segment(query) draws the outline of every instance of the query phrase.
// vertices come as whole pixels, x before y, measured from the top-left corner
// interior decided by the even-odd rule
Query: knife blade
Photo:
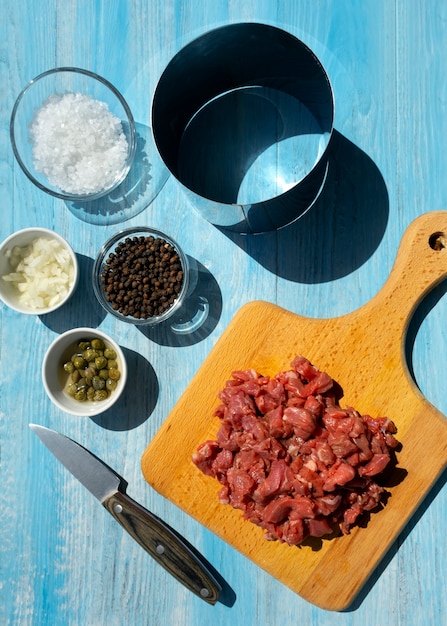
[[[126,493],[127,483],[123,478],[96,456],[78,443],[66,436],[40,425],[30,424],[30,428],[34,431],[45,445],[64,466],[95,496],[114,518],[156,561],[189,590],[208,603],[214,605],[217,601],[222,588],[202,558],[191,545],[163,521],[136,502]]]

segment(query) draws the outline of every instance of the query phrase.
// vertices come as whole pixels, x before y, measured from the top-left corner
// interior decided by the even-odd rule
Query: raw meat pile
[[[384,489],[374,479],[390,463],[390,452],[399,444],[393,435],[398,431],[393,422],[385,417],[374,419],[351,408],[342,409],[338,403],[339,395],[332,379],[327,373],[321,372],[304,357],[298,355],[291,364],[292,369],[271,377],[259,375],[255,370],[235,371],[218,396],[222,403],[215,411],[221,423],[216,440],[205,441],[199,447],[191,459],[202,472],[217,479],[222,485],[219,495],[220,502],[242,510],[244,518],[265,529],[267,539],[299,545],[308,537],[322,537],[340,529],[346,535],[362,511],[371,511],[379,505]]]

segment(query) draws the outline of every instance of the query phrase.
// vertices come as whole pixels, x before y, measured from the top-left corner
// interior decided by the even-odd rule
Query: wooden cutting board
[[[447,212],[433,212],[421,216],[410,225],[403,237],[392,272],[382,289],[371,301],[352,313],[332,319],[315,319],[299,316],[269,303],[256,301],[243,306],[235,316],[142,456],[142,472],[151,486],[269,573],[307,600],[324,609],[343,610],[349,606],[426,495],[447,463],[447,419],[422,396],[409,374],[404,353],[406,331],[413,312],[426,293],[447,276]],[[241,518],[241,512],[219,503],[216,496],[221,486],[213,479],[205,476],[191,463],[191,456],[201,442],[215,437],[220,423],[212,415],[218,403],[217,394],[234,369],[255,368],[259,373],[273,375],[288,367],[296,354],[302,354],[320,369],[328,372],[343,388],[342,406],[349,405],[374,417],[387,416],[395,422],[402,447],[389,491],[391,495],[385,507],[372,515],[366,526],[354,528],[350,535],[312,542],[299,548],[264,540],[262,529]]]

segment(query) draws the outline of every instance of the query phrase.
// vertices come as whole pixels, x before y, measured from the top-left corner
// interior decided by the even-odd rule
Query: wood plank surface
[[[1,240],[17,229],[35,225],[52,228],[70,241],[80,260],[81,280],[72,301],[52,316],[24,317],[0,305],[0,507],[0,623],[9,626],[197,626],[209,623],[218,626],[291,626],[299,622],[321,626],[439,626],[447,614],[445,521],[447,517],[446,471],[439,477],[348,610],[334,613],[307,601],[147,484],[141,470],[141,457],[240,309],[249,302],[265,301],[300,317],[330,320],[349,315],[371,302],[389,278],[403,234],[416,217],[446,209],[447,171],[447,95],[444,77],[447,52],[447,7],[445,1],[391,0],[245,0],[241,3],[225,0],[3,0],[0,10],[0,140]],[[285,29],[308,45],[322,62],[332,83],[335,101],[335,125],[328,177],[321,197],[304,217],[285,229],[254,237],[240,237],[218,230],[200,216],[172,177],[165,178],[158,195],[151,193],[164,174],[151,140],[151,102],[159,77],[174,54],[193,39],[218,26],[253,20]],[[9,135],[9,120],[15,99],[26,83],[43,71],[65,64],[91,69],[112,82],[126,98],[140,128],[139,165],[150,183],[139,197],[141,212],[116,222],[88,223],[62,201],[42,193],[25,177],[14,158]],[[191,335],[176,334],[168,327],[150,331],[138,329],[104,314],[94,298],[90,277],[95,256],[104,242],[123,227],[152,225],[174,238],[198,267],[196,305],[210,307],[207,322]],[[40,423],[74,438],[114,467],[129,482],[128,494],[168,522],[198,548],[223,577],[232,591],[212,608],[188,592],[160,568],[46,450],[28,427],[28,422]],[[99,327],[120,342],[128,359],[129,377],[124,395],[112,411],[92,419],[75,418],[58,410],[47,398],[39,375],[44,352],[58,334],[77,326]],[[426,401],[447,415],[446,279],[432,288],[413,310],[402,349],[422,407]],[[421,446],[415,450],[425,483],[435,475]],[[381,400],[370,392],[357,402],[382,410]],[[288,364],[285,353],[274,362],[261,362],[274,370]],[[330,364],[318,350],[311,353],[322,367]],[[418,296],[425,288],[417,281],[408,288]],[[370,328],[386,328],[388,319],[379,319]],[[394,301],[408,301],[397,287]],[[400,429],[410,439],[411,427]]]

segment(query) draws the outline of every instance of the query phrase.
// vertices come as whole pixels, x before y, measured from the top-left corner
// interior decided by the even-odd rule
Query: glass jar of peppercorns
[[[105,310],[123,321],[138,325],[154,325],[164,321],[180,308],[188,290],[189,278],[189,264],[186,256],[175,241],[160,231],[146,227],[125,229],[111,237],[102,247],[96,259],[93,270],[93,286],[96,297]]]

